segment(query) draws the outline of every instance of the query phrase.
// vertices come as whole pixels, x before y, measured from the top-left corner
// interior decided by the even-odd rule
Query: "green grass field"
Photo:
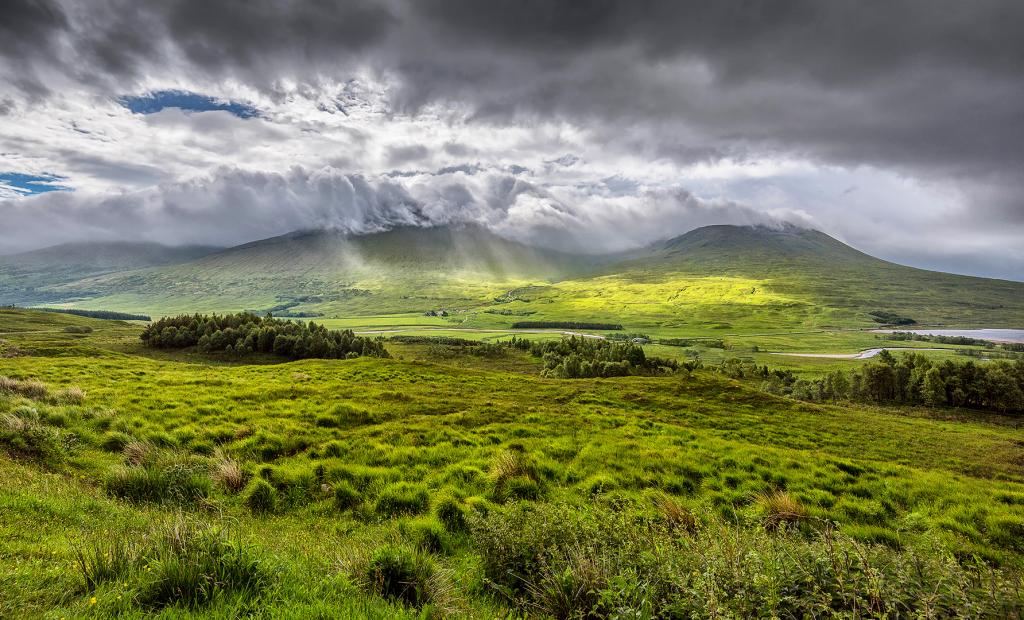
[[[1009,617],[1022,613],[1020,570],[1024,563],[1024,431],[1018,419],[967,411],[814,405],[766,395],[754,386],[701,371],[688,375],[581,380],[541,379],[536,360],[513,349],[494,357],[451,354],[431,345],[389,344],[393,359],[275,361],[204,357],[196,352],[151,351],[140,346],[140,325],[31,311],[0,310],[0,375],[12,379],[0,398],[0,617],[204,616],[327,617],[570,617],[588,610],[604,617],[739,616]],[[814,347],[862,347],[875,336],[857,332],[815,337]],[[785,359],[805,370],[858,361]],[[405,315],[405,326],[431,326],[442,320]],[[358,325],[377,328],[379,316]]]

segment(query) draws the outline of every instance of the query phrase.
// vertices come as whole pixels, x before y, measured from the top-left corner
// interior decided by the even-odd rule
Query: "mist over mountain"
[[[683,2],[498,3],[335,0],[313,3],[272,0],[242,11],[188,0],[84,4],[61,0],[14,0],[4,19],[0,58],[0,255],[76,241],[126,241],[233,246],[303,229],[326,228],[365,234],[410,225],[480,224],[508,238],[563,251],[598,253],[631,249],[711,224],[795,223],[821,230],[874,255],[923,267],[1019,279],[1024,272],[1023,125],[1020,114],[1023,9],[1005,0],[971,2],[900,0],[879,6],[797,2],[783,11],[744,0],[726,0],[711,7]]]

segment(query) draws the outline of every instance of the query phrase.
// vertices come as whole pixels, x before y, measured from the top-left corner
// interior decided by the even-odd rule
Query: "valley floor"
[[[0,319],[0,410],[0,617],[204,616],[327,617],[569,617],[587,612],[606,617],[774,616],[1007,617],[1024,611],[1019,571],[1024,565],[1024,431],[1017,418],[963,411],[810,404],[764,394],[754,386],[702,371],[686,375],[565,380],[538,377],[536,361],[512,349],[492,358],[451,359],[428,345],[388,344],[394,359],[242,361],[141,348],[138,325],[27,311],[2,310]],[[878,343],[874,335],[856,332],[814,335],[816,347]],[[795,346],[793,335],[750,337],[755,346]],[[851,360],[797,360],[809,372]]]

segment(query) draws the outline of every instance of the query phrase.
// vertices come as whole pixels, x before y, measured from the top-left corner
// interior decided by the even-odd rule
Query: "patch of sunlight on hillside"
[[[604,276],[586,280],[565,281],[555,284],[553,288],[561,303],[574,306],[641,307],[646,310],[679,308],[700,305],[738,304],[747,306],[790,305],[804,301],[773,292],[768,286],[766,281],[736,277],[697,277],[679,274],[667,274],[664,279],[652,282],[638,281],[619,275]]]

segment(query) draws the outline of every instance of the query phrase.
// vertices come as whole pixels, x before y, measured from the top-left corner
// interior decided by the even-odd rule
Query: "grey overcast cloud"
[[[715,223],[791,223],[818,228],[871,254],[913,266],[1020,280],[1024,272],[1024,3],[1013,0],[778,1],[728,0],[714,2],[479,0],[364,1],[5,0],[0,21],[0,254],[76,240],[148,240],[171,244],[238,244],[299,229],[328,226],[362,233],[401,225],[475,221],[509,238],[571,251],[623,250]]]

